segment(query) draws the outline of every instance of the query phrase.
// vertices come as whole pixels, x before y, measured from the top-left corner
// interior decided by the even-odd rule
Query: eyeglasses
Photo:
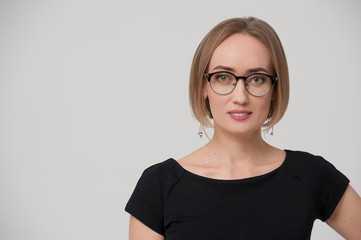
[[[277,80],[277,76],[271,76],[266,74],[260,73],[254,73],[247,76],[237,76],[232,73],[224,71],[219,72],[209,73],[203,75],[205,76],[208,80],[213,91],[218,94],[222,95],[226,95],[231,93],[235,88],[239,79],[241,79],[244,81],[244,85],[248,93],[256,97],[261,97],[267,95],[270,91]]]

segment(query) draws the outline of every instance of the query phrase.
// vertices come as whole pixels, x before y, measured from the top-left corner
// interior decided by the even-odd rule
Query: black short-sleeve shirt
[[[125,210],[153,230],[164,236],[166,240],[247,240],[270,239],[305,240],[310,238],[314,220],[318,219],[325,221],[331,216],[347,187],[350,181],[330,163],[321,157],[304,152],[286,150],[286,157],[282,165],[276,169],[266,174],[250,178],[235,180],[222,180],[209,178],[197,175],[186,170],[174,159],[169,159],[154,165],[146,169],[139,180],[134,191],[127,204]]]

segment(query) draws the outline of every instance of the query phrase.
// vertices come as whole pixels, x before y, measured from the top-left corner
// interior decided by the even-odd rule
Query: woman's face
[[[269,110],[272,97],[272,90],[266,96],[260,97],[256,97],[249,94],[245,88],[244,82],[241,78],[237,83],[236,88],[229,95],[219,95],[212,90],[208,81],[206,82],[203,93],[204,97],[209,99],[210,106],[214,121],[215,131],[224,131],[236,134],[242,134],[259,132],[268,115]],[[273,76],[274,73],[272,69],[270,55],[268,50],[261,41],[248,34],[238,33],[227,38],[217,47],[212,56],[208,68],[208,73],[219,71],[227,71],[239,76],[247,76],[252,73],[263,73]]]

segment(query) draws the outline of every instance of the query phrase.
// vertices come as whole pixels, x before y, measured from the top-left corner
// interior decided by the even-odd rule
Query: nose
[[[248,90],[247,92],[244,82],[245,81],[239,80],[237,83],[235,88],[231,94],[232,94],[232,102],[244,105],[242,104],[247,104],[249,100],[249,95]]]

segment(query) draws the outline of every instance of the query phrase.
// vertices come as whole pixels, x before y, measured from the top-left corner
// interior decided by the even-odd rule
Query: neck
[[[256,132],[239,135],[231,134],[222,132],[222,134],[215,129],[214,135],[210,142],[206,145],[206,149],[208,157],[212,162],[216,162],[223,165],[230,165],[247,163],[248,164],[260,164],[267,159],[266,155],[269,153],[272,148],[269,144],[264,141],[261,135],[261,131],[260,130]]]

